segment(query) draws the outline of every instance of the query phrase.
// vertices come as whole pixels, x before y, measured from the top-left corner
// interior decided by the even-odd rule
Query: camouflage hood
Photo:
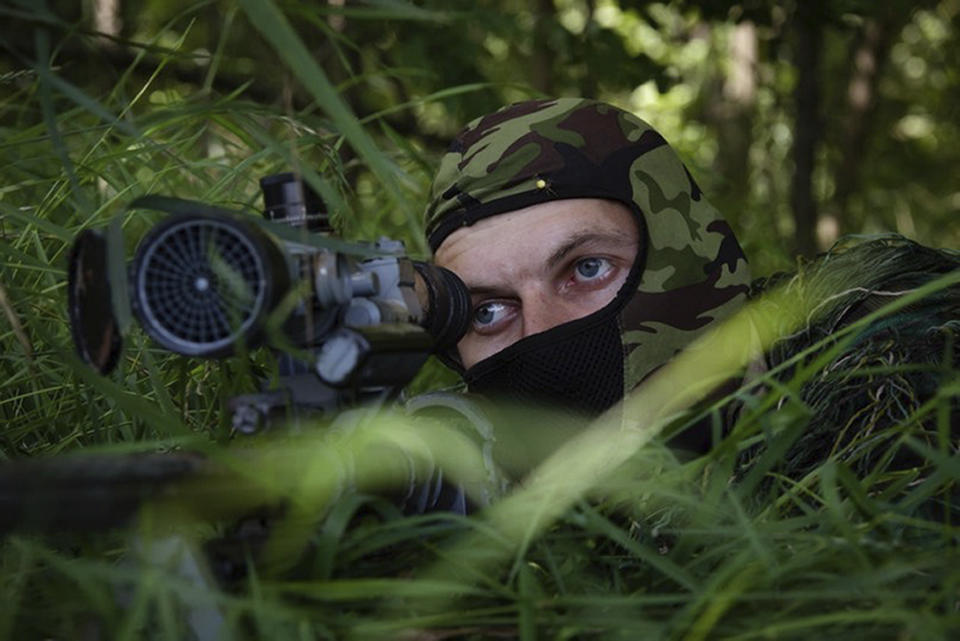
[[[603,198],[621,202],[634,212],[640,228],[640,249],[634,268],[616,299],[596,314],[617,314],[623,350],[625,391],[632,388],[716,322],[731,315],[745,302],[750,278],[749,266],[731,229],[716,209],[710,205],[677,155],[658,132],[634,115],[603,103],[580,99],[523,101],[471,122],[456,138],[441,163],[426,212],[426,230],[433,251],[455,230],[490,216],[549,201],[566,198]]]

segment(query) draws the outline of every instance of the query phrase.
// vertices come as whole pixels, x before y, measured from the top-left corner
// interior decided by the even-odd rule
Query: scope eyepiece
[[[420,261],[413,261],[414,268],[422,280],[427,296],[424,306],[426,316],[420,323],[435,340],[435,351],[444,351],[454,347],[466,333],[470,324],[472,307],[468,289],[461,279],[453,272],[445,268]]]

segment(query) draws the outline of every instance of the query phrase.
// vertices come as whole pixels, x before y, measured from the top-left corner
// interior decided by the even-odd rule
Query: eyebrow
[[[618,246],[624,246],[634,244],[629,235],[618,231],[601,232],[583,231],[575,234],[569,238],[551,254],[547,260],[547,264],[551,269],[564,259],[564,257],[574,250],[583,245],[595,242],[615,243]]]
[[[471,296],[503,296],[507,291],[505,288],[493,285],[479,285],[475,286],[468,286],[468,291]]]

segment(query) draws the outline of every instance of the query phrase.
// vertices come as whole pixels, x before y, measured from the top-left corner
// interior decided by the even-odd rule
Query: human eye
[[[573,280],[579,283],[591,283],[600,281],[610,274],[614,267],[611,261],[605,258],[599,257],[585,257],[575,262],[573,270]]]
[[[498,301],[490,301],[479,304],[474,307],[472,321],[472,328],[478,333],[487,334],[496,332],[513,314],[513,309],[509,304]]]

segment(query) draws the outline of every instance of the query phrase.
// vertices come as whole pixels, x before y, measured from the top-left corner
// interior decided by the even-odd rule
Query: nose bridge
[[[521,306],[523,321],[523,337],[539,333],[547,330],[562,322],[563,314],[563,305],[543,284],[532,284],[521,290]]]

